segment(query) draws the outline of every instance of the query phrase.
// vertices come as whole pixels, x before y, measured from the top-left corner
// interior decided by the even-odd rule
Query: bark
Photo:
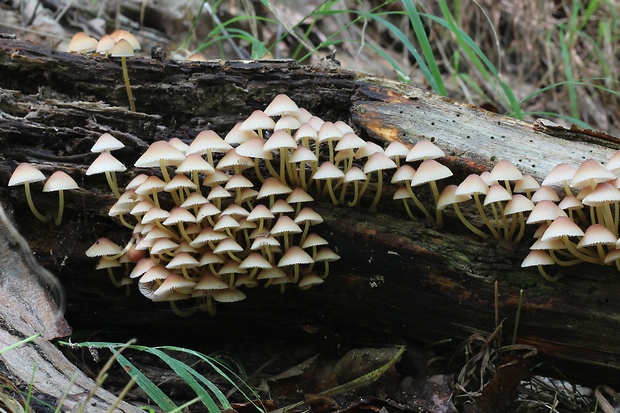
[[[128,297],[112,287],[104,274],[94,270],[95,263],[83,253],[98,237],[106,236],[120,243],[129,237],[125,229],[106,215],[114,200],[103,178],[87,177],[83,174],[95,156],[88,151],[100,134],[108,131],[127,146],[116,156],[129,167],[154,140],[178,137],[188,142],[202,129],[211,128],[223,136],[230,127],[256,109],[263,109],[277,93],[286,93],[301,106],[326,120],[350,122],[364,138],[382,144],[396,139],[411,144],[421,139],[431,139],[449,155],[442,161],[456,174],[448,183],[457,183],[470,173],[483,171],[504,158],[541,181],[554,165],[564,162],[576,165],[588,158],[608,160],[617,144],[614,138],[589,131],[569,130],[542,122],[530,124],[447,99],[420,88],[361,73],[341,69],[331,60],[320,66],[302,66],[293,61],[170,62],[138,57],[127,62],[138,113],[130,113],[118,60],[55,52],[18,40],[0,39],[0,182],[6,183],[18,162],[36,162],[47,176],[59,168],[71,174],[82,188],[67,195],[66,218],[61,226],[42,225],[28,212],[22,190],[1,186],[0,194],[42,264],[56,274],[66,289],[68,323],[76,329],[114,329],[129,332],[143,342],[185,344],[215,340],[213,332],[230,340],[251,337],[256,340],[305,334],[296,326],[316,322],[338,331],[353,330],[374,331],[428,343],[451,338],[455,344],[475,332],[494,330],[494,282],[499,281],[499,317],[506,318],[505,331],[512,331],[520,288],[525,290],[517,342],[536,346],[546,360],[554,360],[564,372],[579,371],[581,380],[613,382],[620,369],[619,276],[612,267],[585,265],[562,268],[563,278],[554,284],[544,281],[536,271],[519,267],[532,241],[515,244],[491,239],[483,241],[468,231],[449,213],[444,226],[438,229],[421,219],[411,221],[397,203],[381,201],[378,214],[368,211],[369,200],[358,208],[336,207],[319,199],[314,207],[326,221],[317,229],[341,255],[324,285],[305,291],[291,290],[282,295],[267,288],[249,292],[247,301],[220,307],[215,318],[201,314],[182,320],[171,314],[165,303],[151,303],[134,290]],[[39,193],[35,198],[44,208],[55,209],[55,199]],[[139,171],[132,169],[119,178],[123,184]],[[430,206],[428,190],[423,201]]]

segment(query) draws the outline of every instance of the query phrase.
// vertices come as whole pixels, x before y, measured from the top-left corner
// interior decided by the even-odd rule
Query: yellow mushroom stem
[[[426,217],[429,222],[433,222],[433,218],[430,213],[421,202],[414,193],[412,188],[411,185],[410,181],[406,181],[406,187],[409,194],[418,208],[419,209],[424,213]]]
[[[325,279],[329,274],[329,260],[325,260],[324,263],[324,272],[320,277],[320,278]]]
[[[370,211],[376,212],[376,207],[382,193],[382,187],[383,175],[381,170],[377,170],[377,187],[375,197],[370,207]]]
[[[458,203],[452,203],[452,205],[454,209],[457,216],[464,225],[471,231],[482,238],[486,240],[488,238],[488,234],[485,233],[476,227],[468,221],[462,213],[459,206],[458,207]]]
[[[38,211],[34,205],[33,198],[32,200],[29,184],[29,182],[25,182],[25,189],[27,202],[31,210],[37,219],[41,220],[42,222],[46,222],[50,221],[51,217],[47,217],[43,215]]]
[[[555,263],[558,265],[563,266],[570,266],[578,264],[583,262],[580,258],[575,258],[571,260],[566,261],[557,256],[555,250],[549,250],[550,255]]]
[[[596,264],[600,264],[602,262],[598,256],[592,256],[587,249],[585,254],[577,249],[575,244],[569,240],[568,236],[564,235],[562,238],[565,245],[571,254],[572,254],[577,258],[581,259],[583,261]]]
[[[177,242],[177,243],[181,241],[181,239],[175,232],[171,230],[167,227],[158,219],[154,220],[154,221],[156,225],[167,233],[173,241]]]
[[[109,277],[112,283],[115,287],[120,288],[123,286],[120,281],[118,281],[114,275],[112,267],[108,267],[107,269]]]
[[[299,280],[299,264],[294,264],[293,267],[293,283],[295,283],[296,284]]]
[[[135,226],[129,223],[125,220],[124,215],[123,213],[119,213],[119,218],[122,224],[126,227],[133,230],[135,227]]]
[[[333,204],[337,206],[338,204],[338,200],[336,196],[332,187],[332,182],[331,184],[332,179],[330,178],[328,178],[326,184],[326,190],[328,191]],[[317,186],[319,183],[319,181],[317,181]]]
[[[59,189],[58,194],[58,211],[54,222],[57,227],[61,224],[64,211],[64,191]]]
[[[542,265],[539,265],[537,266],[540,273],[543,277],[546,280],[550,282],[554,282],[560,279],[561,277],[561,273],[558,272],[558,274],[554,276],[549,275],[545,270]]]
[[[130,84],[127,67],[126,62],[126,58],[127,57],[123,56],[121,58],[121,62],[124,80],[127,92],[127,94],[129,102],[130,109],[132,112],[136,112],[135,101],[134,97],[133,97]]]
[[[238,257],[231,251],[227,251],[227,253],[230,257],[232,259],[238,263],[240,263],[243,261]]]
[[[198,308],[202,311],[206,311],[209,315],[214,316],[216,315],[216,304],[213,299],[212,296],[208,295],[207,294],[206,301],[207,302],[203,302]]]
[[[511,240],[516,230],[517,225],[519,225],[519,231],[514,241],[516,243],[520,242],[525,232],[525,218],[523,212],[519,211],[518,213],[518,219],[513,216],[511,226],[507,234],[506,239]]]
[[[193,241],[192,239],[187,233],[183,224],[183,222],[178,222],[177,225],[180,233],[183,239],[184,239],[189,243],[191,243]]]
[[[496,229],[487,216],[479,197],[479,193],[474,193],[473,196],[478,210],[482,219],[485,224],[489,229],[494,237],[497,239],[501,239]]]
[[[191,307],[187,310],[181,309],[176,305],[175,301],[170,301],[170,306],[173,311],[177,316],[182,317],[188,317],[194,314],[198,311],[199,307],[197,306]]]
[[[105,171],[106,178],[109,185],[114,194],[119,199],[121,195],[118,186],[115,172],[113,171]]]
[[[438,190],[436,183],[433,179],[428,183],[431,188],[433,195],[435,203],[436,213],[436,218],[437,224],[441,227],[443,224],[442,215],[442,211],[436,208],[440,196]]]

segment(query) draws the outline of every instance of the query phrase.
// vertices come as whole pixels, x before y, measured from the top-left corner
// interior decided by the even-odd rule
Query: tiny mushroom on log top
[[[126,58],[135,56],[135,52],[130,42],[125,39],[120,39],[115,45],[112,49],[109,54],[112,57],[121,57],[121,61],[123,76],[129,102],[129,107],[132,112],[136,112],[135,101],[132,92],[127,69]]]

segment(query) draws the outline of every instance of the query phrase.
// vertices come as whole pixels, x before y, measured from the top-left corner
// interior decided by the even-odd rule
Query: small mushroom
[[[43,215],[36,209],[30,191],[30,182],[37,182],[45,180],[45,176],[35,167],[28,163],[20,163],[17,167],[9,179],[8,186],[24,185],[27,201],[30,208],[36,218],[44,222],[48,222],[51,218]]]
[[[43,192],[58,192],[58,211],[55,219],[55,223],[58,227],[62,220],[64,209],[64,190],[77,189],[79,188],[76,182],[69,175],[62,171],[57,171],[49,177],[43,188]]]

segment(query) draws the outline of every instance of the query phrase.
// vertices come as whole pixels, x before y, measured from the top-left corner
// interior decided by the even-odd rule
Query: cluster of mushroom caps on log
[[[273,336],[257,325],[281,325],[284,334],[291,323],[319,323],[335,329],[366,329],[424,342],[464,339],[474,332],[494,330],[494,285],[499,282],[499,313],[509,328],[513,323],[520,290],[524,292],[517,342],[535,346],[541,354],[570,366],[593,366],[593,379],[620,370],[617,294],[620,290],[616,253],[620,196],[603,202],[603,189],[616,193],[615,138],[582,130],[569,130],[542,120],[530,124],[449,100],[417,87],[327,65],[303,66],[291,60],[182,62],[140,58],[125,61],[137,111],[128,110],[121,62],[107,57],[56,52],[16,39],[0,39],[1,140],[0,199],[42,265],[58,276],[66,292],[68,323],[75,328],[118,328],[165,338],[172,334],[177,341],[207,339],[210,328],[262,337]],[[46,177],[60,170],[72,179],[71,188],[51,197],[38,182],[23,190],[7,185],[19,164],[36,165]],[[100,238],[111,240],[109,253],[92,252],[91,246]],[[158,146],[173,160],[142,157]],[[573,172],[572,177],[552,178],[561,163]],[[119,147],[113,152],[98,147],[101,135]],[[222,292],[240,292],[248,298],[236,303]],[[275,110],[274,98],[298,109]],[[329,248],[331,258],[315,259],[321,248]],[[596,230],[605,241],[588,241]],[[249,126],[252,116],[261,117],[258,126]],[[115,165],[117,171],[100,169],[101,164]],[[585,176],[588,165],[600,175]],[[555,232],[563,222],[571,232]],[[292,227],[280,232],[279,221]],[[295,194],[304,200],[286,202]],[[313,218],[299,218],[303,210]],[[173,210],[185,216],[172,218]]]

